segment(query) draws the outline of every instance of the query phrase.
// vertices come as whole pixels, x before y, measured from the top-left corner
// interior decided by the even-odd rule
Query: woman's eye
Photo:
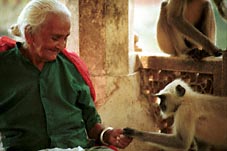
[[[55,36],[54,37],[53,35],[52,40],[57,41],[59,38]]]

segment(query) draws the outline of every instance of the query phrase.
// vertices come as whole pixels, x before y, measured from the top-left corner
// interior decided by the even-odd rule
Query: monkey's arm
[[[172,134],[167,134],[151,132],[140,131],[133,129],[129,128],[125,128],[124,131],[124,135],[139,139],[139,140],[150,143],[155,146],[158,147],[165,149],[171,149],[175,150],[180,149],[185,149],[185,146],[183,142],[180,138],[181,137],[176,136]]]
[[[173,134],[166,134],[154,132],[149,132],[141,131],[129,128],[125,128],[123,133],[127,136],[133,137],[138,139],[142,141],[148,142],[155,146],[165,149],[169,149],[176,150],[180,149],[183,150],[189,149],[191,144],[193,143],[194,135],[194,131],[195,123],[193,111],[191,111],[190,107],[186,106],[179,108],[175,116],[175,119],[173,127],[174,127],[174,131]]]
[[[214,45],[214,43],[212,43],[210,39],[209,39],[191,24],[184,18],[184,12],[186,8],[185,5],[186,7],[187,0],[170,0],[168,4],[168,8],[167,19],[168,24],[174,27],[183,35],[188,39],[199,46],[203,46],[201,47],[206,50],[210,55],[219,56],[221,55],[221,50]],[[209,3],[205,3],[208,5],[205,7],[210,7],[210,5]],[[208,8],[206,9],[210,9],[212,8]]]

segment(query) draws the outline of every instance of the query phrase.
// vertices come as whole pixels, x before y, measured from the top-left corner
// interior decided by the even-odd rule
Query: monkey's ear
[[[180,97],[184,96],[185,92],[186,92],[185,88],[180,85],[177,85],[176,87],[176,91],[179,97],[180,95]]]

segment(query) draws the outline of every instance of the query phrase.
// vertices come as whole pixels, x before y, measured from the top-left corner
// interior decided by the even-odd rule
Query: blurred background
[[[29,0],[0,0],[0,36],[4,35],[8,35],[8,30],[12,24],[16,23],[17,19],[18,16],[20,12],[25,5]]]

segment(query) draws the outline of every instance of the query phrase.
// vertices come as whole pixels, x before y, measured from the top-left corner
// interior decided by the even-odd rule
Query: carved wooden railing
[[[195,61],[191,59],[185,59],[178,57],[154,56],[140,56],[142,65],[141,72],[141,87],[142,93],[150,97],[150,93],[157,93],[161,89],[167,84],[177,78],[181,78],[190,84],[194,90],[203,93],[213,94],[214,95],[227,96],[227,53],[225,52],[222,57],[216,58],[211,58],[201,61]]]

